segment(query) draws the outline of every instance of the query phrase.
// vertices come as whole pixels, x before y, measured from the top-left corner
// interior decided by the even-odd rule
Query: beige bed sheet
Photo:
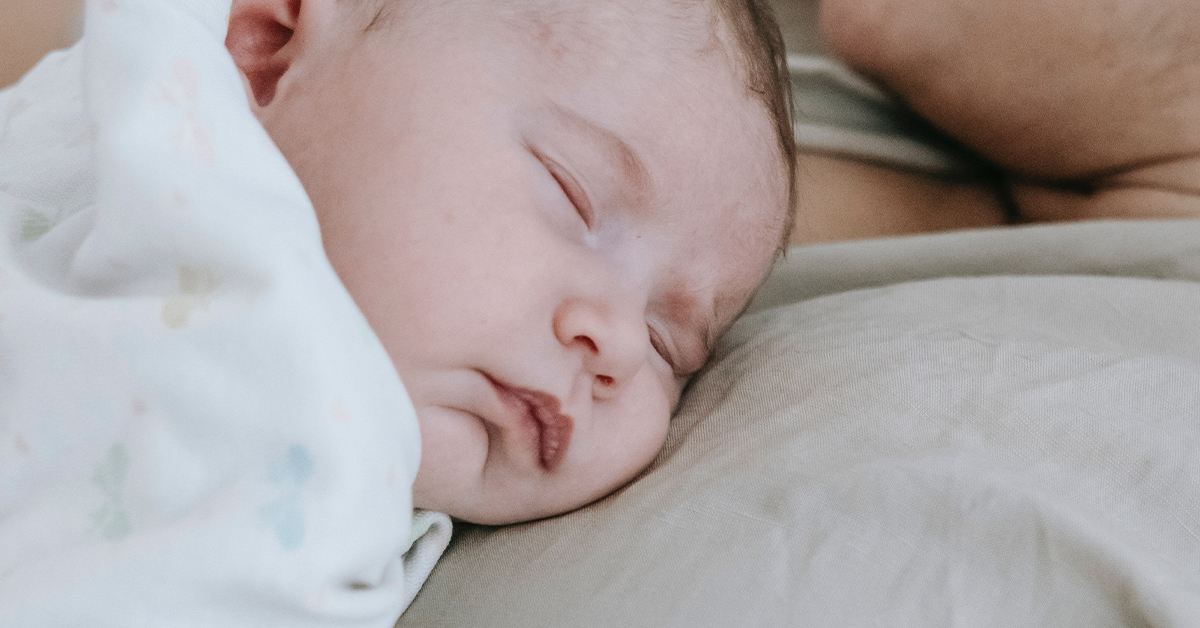
[[[504,528],[464,527],[398,627],[751,626],[1200,626],[1200,324],[1200,222],[1074,224],[797,248],[765,287],[756,308],[723,339],[710,366],[689,389],[660,458],[642,478],[614,496],[563,517]]]

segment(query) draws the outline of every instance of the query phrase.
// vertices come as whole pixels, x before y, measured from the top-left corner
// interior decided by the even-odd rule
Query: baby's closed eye
[[[594,228],[596,218],[594,209],[586,192],[575,177],[562,166],[552,159],[539,155],[540,159],[563,193],[573,206],[586,226],[590,229]]]

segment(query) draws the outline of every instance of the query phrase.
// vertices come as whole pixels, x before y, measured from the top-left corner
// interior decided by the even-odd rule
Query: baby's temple
[[[340,627],[1113,626],[1179,628],[1200,624],[1200,287],[1200,43],[1190,34],[1200,9],[1185,0],[978,3],[956,0],[24,0],[0,5],[0,627]]]

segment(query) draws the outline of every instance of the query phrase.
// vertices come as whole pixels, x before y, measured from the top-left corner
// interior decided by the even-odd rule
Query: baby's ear
[[[259,107],[266,107],[273,99],[281,77],[288,71],[297,54],[296,46],[291,44],[301,18],[301,0],[233,0],[225,45],[245,79],[252,97]]]

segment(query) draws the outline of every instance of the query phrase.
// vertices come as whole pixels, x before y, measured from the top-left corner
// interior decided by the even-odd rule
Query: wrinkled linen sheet
[[[0,93],[0,625],[27,628],[42,626],[389,626],[400,615],[449,539],[449,519],[436,513],[412,514],[411,485],[420,458],[416,417],[390,359],[328,264],[312,207],[287,164],[250,112],[239,77],[222,44],[229,1],[100,0],[88,3],[84,40],[71,51],[53,54],[15,87]]]
[[[722,339],[710,364],[689,387],[660,457],[643,477],[616,495],[571,514],[518,527],[463,529],[398,627],[515,628],[653,626],[712,628],[733,626],[1193,628],[1200,622],[1200,220],[1156,223],[1099,223],[985,231],[797,248],[767,283],[755,308]]]

